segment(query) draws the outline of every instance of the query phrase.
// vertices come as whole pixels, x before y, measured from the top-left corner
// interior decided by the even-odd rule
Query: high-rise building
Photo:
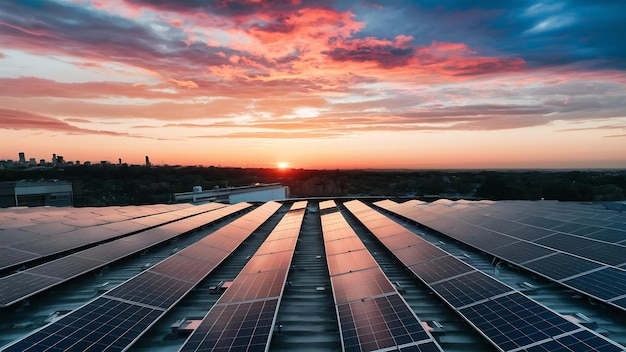
[[[23,152],[19,152],[19,163],[22,164],[26,164],[25,153]]]
[[[145,165],[148,167],[152,166],[151,165],[149,158],[149,156],[145,156]]]

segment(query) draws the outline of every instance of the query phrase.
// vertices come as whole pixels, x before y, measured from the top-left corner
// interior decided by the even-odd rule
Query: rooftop
[[[235,349],[244,345],[268,351],[323,351],[389,349],[432,351],[551,351],[564,346],[576,350],[623,351],[626,344],[626,216],[597,204],[517,201],[492,202],[443,200],[432,202],[361,199],[313,199],[247,204],[184,204],[95,208],[29,208],[1,209],[0,217],[0,344],[7,352],[47,344],[61,349],[102,350],[104,342],[111,350],[152,351],[190,350],[202,344]],[[193,332],[172,329],[173,323],[190,321]],[[62,326],[75,327],[63,333]]]

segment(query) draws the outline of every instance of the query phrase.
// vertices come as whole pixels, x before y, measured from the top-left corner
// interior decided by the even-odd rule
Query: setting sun
[[[278,168],[281,169],[286,169],[290,166],[289,165],[287,162],[278,162],[277,165]]]

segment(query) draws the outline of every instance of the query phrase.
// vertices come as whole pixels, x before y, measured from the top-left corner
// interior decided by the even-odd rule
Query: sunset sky
[[[626,20],[626,1],[614,0],[515,1],[487,0],[340,1],[318,0],[1,0],[0,5],[0,160],[17,160],[19,151],[31,158],[51,160],[52,152],[74,161],[143,163],[147,154],[153,164],[258,167],[276,167],[280,161],[297,168],[626,168]]]

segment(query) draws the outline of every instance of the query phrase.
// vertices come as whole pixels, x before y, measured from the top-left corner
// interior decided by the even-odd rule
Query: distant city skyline
[[[565,0],[548,2],[440,1],[317,1],[309,0],[277,1],[259,0],[190,2],[178,1],[119,0],[100,2],[58,0],[0,1],[0,160],[16,159],[19,152],[48,160],[51,149],[68,160],[125,162],[145,165],[145,155],[151,155],[152,164],[221,165],[240,167],[276,167],[280,162],[296,168],[320,169],[351,168],[468,169],[495,168],[626,168],[626,46],[621,35],[626,31],[626,2]]]

